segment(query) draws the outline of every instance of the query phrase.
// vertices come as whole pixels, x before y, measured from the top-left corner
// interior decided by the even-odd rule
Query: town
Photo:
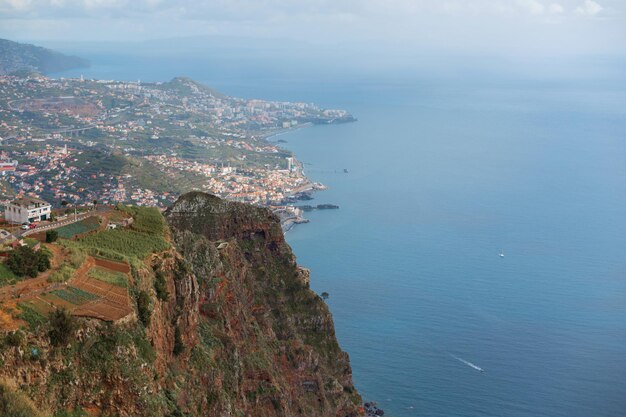
[[[182,193],[193,190],[203,190],[227,199],[272,207],[287,224],[303,221],[299,210],[289,205],[301,197],[306,198],[310,192],[324,187],[307,180],[302,165],[290,153],[267,139],[276,134],[306,125],[348,122],[356,120],[344,110],[324,110],[312,104],[269,101],[229,97],[187,78],[178,78],[162,83],[151,83],[74,79],[54,79],[35,74],[24,76],[0,76],[0,202],[5,205],[16,199],[28,197],[46,200],[55,208],[62,205],[83,206],[96,202],[107,205],[130,203],[137,205],[164,207],[172,203]]]

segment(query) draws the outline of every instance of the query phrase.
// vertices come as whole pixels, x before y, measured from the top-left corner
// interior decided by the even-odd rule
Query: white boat
[[[502,259],[504,256],[505,256],[503,252],[500,252],[499,255]]]

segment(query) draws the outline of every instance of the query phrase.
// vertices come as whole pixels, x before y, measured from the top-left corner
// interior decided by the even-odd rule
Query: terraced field
[[[88,276],[107,283],[126,288],[128,285],[127,274],[119,272],[113,271],[100,267],[94,267],[88,271]]]
[[[25,302],[23,304],[31,308],[41,314],[46,315],[55,309],[54,306],[49,303],[38,297]]]
[[[75,236],[86,233],[96,230],[100,226],[100,222],[98,217],[92,216],[78,222],[67,225],[56,229],[59,234],[59,237],[67,239],[71,239]]]
[[[96,295],[81,289],[69,286],[67,288],[53,291],[52,290],[52,294],[72,304],[81,305],[94,300],[99,297]]]
[[[129,287],[132,282],[131,266],[134,261],[138,264],[150,254],[171,248],[166,238],[167,228],[163,218],[157,209],[152,208],[120,206],[114,213],[103,213],[104,218],[94,215],[77,222],[56,229],[62,240],[56,244],[49,245],[54,255],[52,273],[10,286],[5,284],[11,283],[10,271],[0,269],[0,327],[3,322],[3,313],[7,318],[4,328],[14,328],[23,324],[36,325],[56,309],[64,309],[76,316],[89,317],[111,322],[134,317],[134,309]],[[90,233],[100,228],[102,221],[112,218],[127,219],[131,217],[135,220],[129,227]],[[21,310],[15,307],[19,301]],[[55,279],[56,275],[60,275],[62,279]]]

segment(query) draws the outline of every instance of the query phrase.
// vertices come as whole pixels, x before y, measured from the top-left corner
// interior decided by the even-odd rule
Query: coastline
[[[304,215],[307,206],[297,207],[293,205],[286,205],[282,207],[273,209],[274,213],[279,216],[281,227],[284,234],[292,230],[296,225],[300,224],[311,223]],[[290,197],[294,198],[300,193],[312,194],[312,193],[325,190],[327,187],[319,182],[315,182],[304,174],[303,163],[297,159],[294,153],[290,150],[286,149],[279,145],[280,148],[290,152],[293,156],[294,160],[297,165],[299,174],[308,181],[304,184],[291,192]],[[378,406],[377,402],[363,399],[361,411],[364,417],[381,417],[387,415],[383,409]],[[265,137],[265,140],[275,143],[272,139],[306,127],[316,126],[312,123],[308,123],[299,126],[286,129],[280,132],[276,132]],[[340,207],[333,204],[322,204],[320,205],[330,209],[337,209]],[[313,209],[320,209],[318,203]]]
[[[326,190],[326,186],[320,183],[312,181],[304,172],[303,163],[292,153],[295,165],[297,166],[297,173],[303,177],[306,181],[303,185],[297,188],[290,193],[283,202],[283,205],[273,208],[272,211],[279,217],[282,230],[286,233],[294,228],[296,225],[308,223],[311,221],[303,216],[303,210],[291,205],[297,201],[302,200],[307,200],[310,198],[300,198],[305,195],[310,197],[313,192]],[[313,122],[308,122],[287,128],[282,128],[272,132],[259,136],[264,140],[276,144],[279,148],[289,152],[292,152],[280,146],[274,138],[294,132],[298,130],[315,126]]]
[[[278,130],[266,133],[262,133],[259,137],[270,142],[272,138],[284,135],[285,134],[305,128],[315,126],[312,122],[305,122],[307,123],[300,124],[287,128],[279,128]]]

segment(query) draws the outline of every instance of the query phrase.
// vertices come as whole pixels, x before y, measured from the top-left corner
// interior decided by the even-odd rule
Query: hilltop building
[[[7,222],[19,223],[34,222],[34,221],[47,220],[50,218],[51,210],[51,205],[44,201],[36,198],[28,197],[17,199],[5,205],[5,218]]]

